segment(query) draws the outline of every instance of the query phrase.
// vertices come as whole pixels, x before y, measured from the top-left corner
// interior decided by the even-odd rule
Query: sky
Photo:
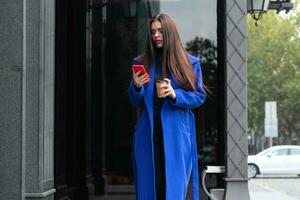
[[[286,11],[281,11],[279,14],[281,17],[286,18],[290,16],[291,14],[296,12],[299,13],[300,11],[300,4],[297,5],[299,6],[295,6],[295,0],[290,1],[293,3],[294,3],[294,8],[288,13],[284,12]],[[300,2],[299,0],[297,1]]]

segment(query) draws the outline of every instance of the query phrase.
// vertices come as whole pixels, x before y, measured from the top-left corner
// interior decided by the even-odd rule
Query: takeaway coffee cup
[[[155,82],[156,86],[157,94],[158,98],[163,98],[162,94],[160,93],[161,89],[165,87],[167,84],[168,83],[164,80],[158,80]]]

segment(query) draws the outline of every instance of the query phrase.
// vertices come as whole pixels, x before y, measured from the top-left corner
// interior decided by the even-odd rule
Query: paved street
[[[251,200],[300,200],[300,178],[295,176],[285,177],[280,177],[276,176],[278,177],[258,177],[249,181],[249,189]]]

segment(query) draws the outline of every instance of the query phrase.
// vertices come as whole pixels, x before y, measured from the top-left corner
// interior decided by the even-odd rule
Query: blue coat
[[[196,85],[197,91],[185,91],[179,88],[171,74],[169,78],[176,94],[176,101],[166,98],[163,102],[161,109],[161,115],[165,156],[166,188],[166,200],[184,200],[186,195],[189,178],[192,172],[193,184],[193,200],[199,200],[198,168],[197,159],[196,136],[194,116],[190,109],[200,106],[204,101],[206,96],[203,87],[201,69],[199,59],[188,54],[190,62],[193,66],[196,77]],[[135,127],[135,132],[133,142],[133,166],[135,178],[136,192],[136,200],[155,200],[155,181],[153,145],[153,91],[155,76],[155,66],[151,66],[149,73],[151,78],[151,82],[144,86],[137,92],[132,82],[130,83],[129,94],[129,99],[133,106],[141,107],[142,111],[138,121]]]

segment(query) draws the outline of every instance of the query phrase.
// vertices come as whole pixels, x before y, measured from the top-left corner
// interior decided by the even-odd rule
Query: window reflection
[[[159,5],[159,12],[168,14],[174,19],[180,35],[183,44],[187,51],[201,60],[202,71],[203,75],[204,83],[209,91],[208,97],[204,106],[199,109],[194,110],[197,124],[198,156],[201,165],[217,162],[217,152],[218,134],[216,108],[217,100],[216,102],[217,86],[217,11],[217,1],[181,0],[174,1],[168,0],[162,0]]]
[[[144,51],[147,37],[148,25],[148,19],[159,13],[165,13],[171,16],[175,21],[184,46],[193,55],[200,58],[204,80],[205,84],[209,90],[209,94],[205,105],[199,109],[194,110],[196,120],[198,151],[198,158],[201,164],[217,163],[219,159],[217,152],[219,140],[217,108],[217,72],[218,68],[217,55],[217,0],[206,1],[192,0],[150,0],[146,1],[130,0],[116,0],[107,2],[105,9],[101,8],[102,22],[97,36],[103,38],[98,42],[102,44],[99,54],[95,53],[92,55],[100,55],[98,62],[101,67],[99,77],[102,77],[101,81],[103,106],[104,111],[103,121],[105,124],[104,130],[105,150],[105,164],[104,169],[108,184],[133,184],[130,153],[131,147],[132,135],[137,116],[136,110],[131,107],[128,101],[127,90],[128,82],[131,78],[131,72],[130,67],[133,58]]]
[[[215,43],[216,43],[217,39],[217,34],[216,30],[217,26],[217,15],[216,11],[217,7],[217,1],[215,0],[206,1],[192,0],[182,0],[178,1],[161,1],[160,6],[160,12],[166,13],[174,18],[176,24],[181,37],[182,43],[185,44],[190,41],[197,37],[207,39]]]

